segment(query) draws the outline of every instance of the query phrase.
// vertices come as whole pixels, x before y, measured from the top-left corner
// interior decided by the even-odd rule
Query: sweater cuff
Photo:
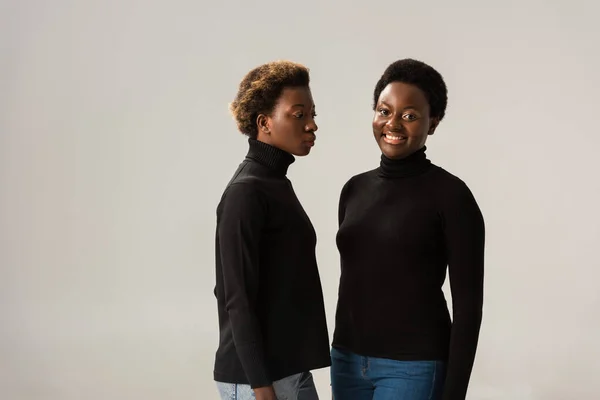
[[[252,389],[273,385],[267,370],[262,349],[257,344],[246,344],[248,345],[239,346],[237,349],[238,356],[242,365],[247,378]]]

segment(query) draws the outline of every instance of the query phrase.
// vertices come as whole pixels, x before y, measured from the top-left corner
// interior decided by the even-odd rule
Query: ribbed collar
[[[288,168],[295,160],[294,156],[280,149],[258,140],[250,138],[248,141],[249,143],[249,150],[247,154],[247,157],[285,176],[287,173]]]
[[[428,160],[425,153],[426,151],[426,146],[423,147],[407,157],[402,159],[391,159],[382,154],[381,159],[380,166],[378,170],[379,175],[386,178],[400,178],[418,175],[428,170],[431,164],[430,160]]]

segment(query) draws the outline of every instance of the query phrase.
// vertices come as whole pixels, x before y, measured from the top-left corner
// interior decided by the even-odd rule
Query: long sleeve
[[[267,386],[272,383],[266,366],[261,332],[255,309],[259,284],[259,248],[261,233],[266,217],[265,203],[261,201],[260,195],[251,185],[244,183],[234,183],[227,190],[218,209],[217,217],[219,245],[219,252],[222,265],[224,288],[225,306],[230,318],[234,343],[242,366],[252,388]]]
[[[341,225],[344,219],[346,206],[346,202],[350,188],[350,186],[352,179],[350,179],[343,187],[341,191],[340,196],[338,208],[338,227]]]
[[[483,216],[471,192],[466,185],[461,184],[458,192],[445,198],[444,223],[444,231],[453,308],[453,321],[452,325],[446,378],[443,396],[443,400],[465,400],[475,357],[482,317],[483,295],[485,229]]]

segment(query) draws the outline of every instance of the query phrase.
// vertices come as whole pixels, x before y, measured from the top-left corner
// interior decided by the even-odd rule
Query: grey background
[[[485,315],[469,399],[502,400],[595,398],[600,396],[598,256],[600,187],[596,157],[600,141],[596,124],[599,102],[598,6],[591,1],[479,1],[361,2],[197,1],[0,0],[0,398],[8,400],[185,399],[216,399],[211,367],[217,342],[216,307],[213,295],[215,207],[226,182],[246,152],[247,141],[237,131],[226,107],[246,71],[273,59],[292,59],[310,67],[320,129],[316,146],[309,157],[297,160],[290,170],[291,179],[319,235],[318,258],[331,330],[340,269],[335,240],[338,193],[348,177],[378,165],[379,152],[370,130],[373,85],[388,64],[398,58],[413,57],[430,63],[444,75],[450,90],[447,116],[428,143],[430,159],[467,181],[485,213],[488,231]],[[322,397],[329,398],[328,369],[314,374]]]

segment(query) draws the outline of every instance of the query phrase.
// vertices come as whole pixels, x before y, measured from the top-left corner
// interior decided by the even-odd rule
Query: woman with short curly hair
[[[314,400],[318,398],[310,370],[330,366],[329,343],[321,284],[315,256],[316,236],[312,223],[304,211],[286,175],[296,156],[308,156],[316,140],[315,108],[309,85],[309,71],[304,65],[288,61],[276,61],[254,68],[241,81],[238,92],[230,107],[239,131],[248,136],[249,151],[226,187],[217,209],[216,252],[216,294],[220,331],[220,339],[215,361],[214,376],[222,399],[284,399]]]
[[[331,372],[333,393],[336,400],[464,400],[475,356],[482,317],[485,227],[482,214],[472,192],[462,180],[432,163],[426,156],[426,139],[434,134],[445,114],[447,103],[447,88],[441,74],[432,67],[418,60],[404,59],[389,64],[374,88],[372,131],[381,152],[379,167],[352,177],[344,186],[340,195],[337,243],[341,260],[341,275],[333,343]],[[452,296],[453,319],[449,314],[442,288],[447,271],[449,276]]]

